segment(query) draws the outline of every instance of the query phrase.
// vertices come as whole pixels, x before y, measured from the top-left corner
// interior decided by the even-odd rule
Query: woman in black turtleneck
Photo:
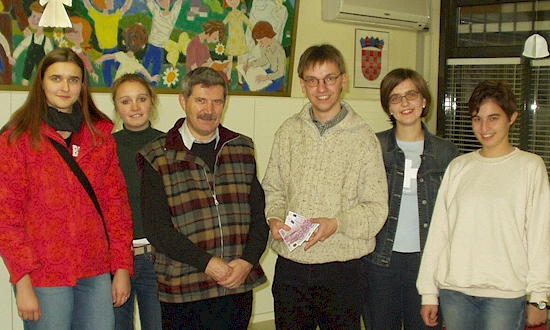
[[[113,134],[116,140],[119,159],[128,187],[128,193],[132,210],[134,229],[134,260],[135,274],[131,279],[132,289],[130,298],[124,305],[115,309],[115,322],[117,330],[133,330],[134,301],[137,297],[141,324],[141,330],[160,330],[162,326],[160,304],[157,297],[156,276],[151,255],[151,247],[144,234],[141,217],[140,198],[140,191],[141,179],[135,160],[136,153],[146,144],[164,133],[151,127],[150,122],[157,114],[156,106],[157,98],[156,93],[144,78],[136,74],[126,74],[115,81],[112,86],[112,97],[116,112],[123,123],[123,129]]]

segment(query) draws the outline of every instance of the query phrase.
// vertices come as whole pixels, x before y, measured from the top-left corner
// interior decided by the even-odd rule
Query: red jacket
[[[83,125],[80,132],[73,134],[71,154],[75,145],[80,146],[76,159],[94,189],[103,213],[110,241],[110,251],[102,220],[87,193],[62,157],[49,141],[48,136],[65,145],[61,136],[50,126],[43,123],[41,129],[44,139],[39,145],[40,151],[32,148],[29,134],[25,133],[17,143],[8,144],[9,130],[0,135],[0,253],[10,274],[10,282],[15,283],[26,274],[30,274],[33,287],[75,286],[77,279],[95,276],[122,268],[133,272],[133,256],[131,245],[133,234],[131,215],[126,186],[118,160],[115,139],[111,136],[112,124],[105,121],[94,123],[104,137],[96,136],[96,146],[94,146],[91,133],[87,126]]]

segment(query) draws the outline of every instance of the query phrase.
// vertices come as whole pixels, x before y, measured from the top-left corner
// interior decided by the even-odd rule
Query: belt
[[[134,255],[134,256],[138,255],[142,255],[144,254],[152,251],[152,248],[150,244],[146,244],[148,245],[145,245],[137,247],[133,247]]]

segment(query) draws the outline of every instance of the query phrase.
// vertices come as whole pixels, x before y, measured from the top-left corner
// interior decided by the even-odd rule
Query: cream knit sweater
[[[494,158],[483,158],[478,151],[463,155],[453,160],[447,169],[439,191],[417,281],[417,288],[422,297],[422,304],[437,305],[439,289],[449,289],[473,296],[497,298],[517,298],[531,293],[531,301],[546,301],[550,288],[550,236],[550,197],[547,170],[542,159],[534,154],[516,149],[505,156]]]
[[[310,218],[321,217],[338,218],[339,224],[337,232],[323,242],[319,242],[305,252],[302,245],[290,253],[284,242],[275,241],[270,236],[270,247],[281,256],[299,263],[314,264],[357,259],[372,252],[375,246],[375,236],[384,224],[388,213],[386,176],[379,142],[371,128],[351,108],[347,103],[342,102],[342,106],[347,108],[349,112],[344,119],[321,136],[310,115],[311,104],[305,105],[301,112],[286,120],[278,130],[275,136],[270,160],[262,183],[266,196],[266,217],[280,219],[283,223],[289,210]]]

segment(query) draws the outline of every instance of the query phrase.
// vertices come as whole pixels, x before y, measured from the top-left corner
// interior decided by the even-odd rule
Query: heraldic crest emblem
[[[384,40],[372,36],[365,38],[360,38],[361,52],[361,70],[364,77],[370,81],[376,80],[382,71],[382,53],[384,45]]]

